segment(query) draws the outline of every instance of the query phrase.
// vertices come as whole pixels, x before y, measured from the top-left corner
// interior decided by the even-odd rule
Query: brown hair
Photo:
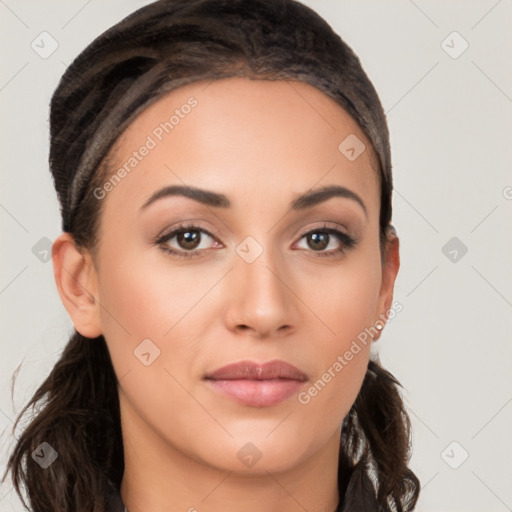
[[[356,55],[318,14],[295,0],[159,0],[134,12],[95,39],[66,70],[52,98],[50,114],[50,165],[61,208],[63,230],[71,233],[77,245],[93,252],[97,244],[101,202],[94,197],[93,190],[102,184],[110,171],[109,157],[117,139],[137,114],[166,93],[190,82],[234,76],[271,80],[297,80],[309,83],[335,100],[357,121],[373,145],[379,160],[378,174],[381,191],[380,218],[381,249],[385,247],[391,219],[392,180],[388,130],[382,106]],[[33,511],[85,512],[105,510],[110,488],[120,489],[124,463],[117,380],[103,335],[91,341],[75,331],[55,366],[17,418],[14,429],[31,406],[40,408],[18,439],[4,475],[10,470],[15,487],[22,501],[21,484],[25,486]],[[374,483],[370,491],[383,512],[413,510],[419,494],[419,480],[408,467],[410,452],[410,423],[399,390],[400,383],[375,360],[370,360],[361,390],[342,425],[339,471],[340,489],[345,489],[364,474]],[[59,462],[42,471],[29,456],[44,441],[58,452]]]

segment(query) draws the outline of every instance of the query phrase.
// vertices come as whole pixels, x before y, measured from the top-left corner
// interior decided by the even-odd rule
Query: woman
[[[33,405],[45,403],[19,438],[8,464],[18,493],[24,483],[33,510],[84,511],[266,510],[351,511],[412,511],[419,495],[419,481],[408,467],[410,424],[395,380],[369,352],[398,306],[393,301],[393,288],[399,265],[398,239],[391,224],[392,181],[388,130],[379,98],[354,53],[315,12],[295,1],[160,0],[135,12],[98,37],[69,66],[51,100],[50,165],[61,206],[63,234],[54,241],[52,254],[57,288],[76,330],[56,365],[17,420]]]

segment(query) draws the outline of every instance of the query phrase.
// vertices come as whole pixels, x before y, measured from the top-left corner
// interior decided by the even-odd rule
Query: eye
[[[206,250],[211,244],[207,239],[215,240],[213,236],[207,231],[195,225],[186,225],[182,224],[174,228],[170,231],[158,237],[154,242],[157,245],[165,252],[182,257],[188,258],[200,256],[200,250]]]
[[[304,239],[307,246],[305,249],[311,248],[313,252],[318,253],[318,256],[333,256],[342,253],[351,248],[357,243],[356,240],[341,230],[324,225],[324,226],[310,230],[301,237],[301,241]]]
[[[194,224],[182,224],[159,236],[154,240],[154,244],[167,253],[180,257],[187,258],[200,257],[202,252],[210,247],[213,243],[222,246],[209,232]],[[299,247],[302,249],[309,249],[319,256],[326,257],[338,255],[353,247],[357,242],[356,240],[341,230],[324,225],[313,229],[302,235],[299,241],[305,240],[307,247]]]

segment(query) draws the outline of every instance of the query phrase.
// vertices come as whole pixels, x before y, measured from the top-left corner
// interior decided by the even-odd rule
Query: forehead
[[[337,103],[318,89],[304,82],[277,80],[257,80],[235,77],[210,82],[202,81],[183,86],[163,96],[138,115],[118,140],[111,167],[111,176],[123,168],[123,179],[110,194],[109,203],[119,201],[122,192],[123,199],[138,207],[160,186],[171,184],[191,185],[222,192],[229,196],[231,187],[234,195],[256,192],[263,187],[269,192],[267,198],[298,195],[311,188],[335,183],[350,187],[378,208],[378,160],[370,142],[354,119]]]

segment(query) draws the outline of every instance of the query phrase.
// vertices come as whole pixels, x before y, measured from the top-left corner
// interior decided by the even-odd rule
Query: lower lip
[[[244,405],[255,407],[266,407],[275,405],[285,400],[298,391],[304,383],[297,380],[286,379],[256,380],[241,379],[237,380],[218,380],[206,379],[212,388]]]

